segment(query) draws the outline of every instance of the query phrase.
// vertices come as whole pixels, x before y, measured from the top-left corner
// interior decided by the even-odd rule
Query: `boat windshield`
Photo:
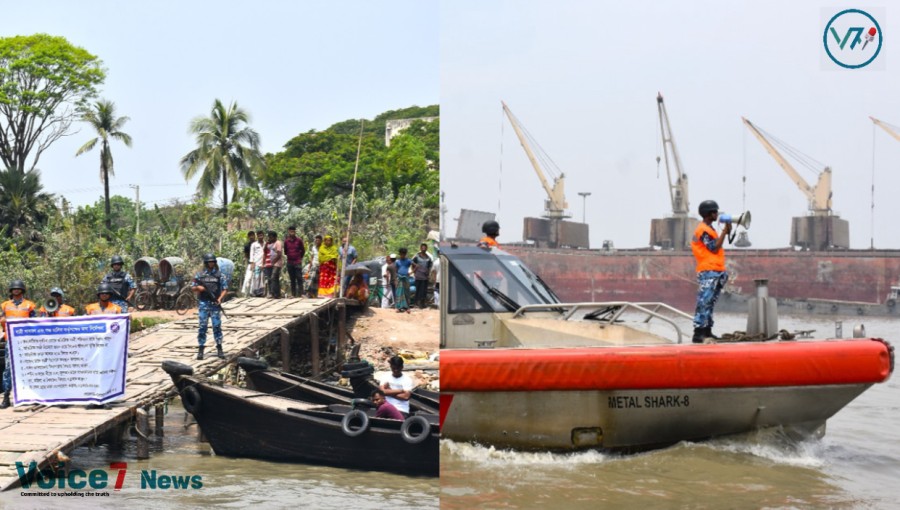
[[[494,311],[515,311],[521,306],[537,304],[550,304],[559,302],[547,286],[514,256],[497,254],[497,256],[455,257],[452,262],[454,268],[453,275],[464,280],[469,284],[464,286],[477,294],[477,299],[465,299],[465,292],[460,285],[451,284],[451,305],[455,303],[460,306],[451,306],[451,313],[455,311],[477,311],[477,302],[485,303]],[[469,301],[472,306],[463,306]]]

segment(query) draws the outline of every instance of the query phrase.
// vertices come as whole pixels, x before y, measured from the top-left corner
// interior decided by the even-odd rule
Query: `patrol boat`
[[[444,438],[519,449],[563,451],[592,448],[633,451],[662,447],[684,440],[700,440],[778,426],[791,434],[822,436],[826,420],[875,383],[887,381],[894,368],[893,346],[881,339],[767,341],[703,344],[690,343],[691,317],[663,303],[606,302],[561,303],[552,290],[519,259],[503,251],[469,247],[450,247],[441,251],[441,433]]]

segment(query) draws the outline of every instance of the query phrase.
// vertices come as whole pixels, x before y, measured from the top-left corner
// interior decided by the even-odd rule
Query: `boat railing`
[[[617,322],[626,312],[634,312],[645,315],[640,322],[649,323],[652,319],[657,319],[670,325],[675,330],[677,337],[677,343],[682,343],[683,332],[673,319],[665,314],[689,320],[694,320],[692,316],[667,304],[659,302],[636,302],[616,301],[614,302],[592,302],[570,303],[536,304],[522,306],[514,313],[513,318],[524,316],[526,312],[549,311],[557,311],[563,314],[562,320],[569,320],[579,311],[585,309],[607,310],[602,316],[594,317],[597,321],[612,323]]]

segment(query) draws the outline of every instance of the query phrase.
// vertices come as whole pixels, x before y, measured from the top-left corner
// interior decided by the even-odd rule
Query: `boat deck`
[[[40,469],[57,462],[58,452],[66,454],[78,446],[95,441],[101,434],[128,423],[136,416],[138,409],[156,406],[156,413],[162,413],[164,400],[177,394],[170,378],[161,368],[163,360],[172,360],[191,365],[197,375],[207,376],[218,372],[244,351],[274,337],[282,339],[282,357],[290,352],[290,329],[308,324],[311,342],[318,343],[318,316],[336,313],[338,320],[337,356],[343,352],[345,332],[345,306],[356,302],[340,299],[292,299],[238,298],[224,304],[223,324],[225,359],[217,358],[209,330],[205,359],[197,360],[197,321],[196,312],[178,321],[164,324],[153,330],[130,340],[125,397],[110,404],[111,409],[89,409],[85,406],[51,407],[39,405],[22,406],[0,410],[0,491],[19,485],[16,462],[22,462],[27,467],[34,460]],[[312,349],[313,367],[318,367],[319,349]]]

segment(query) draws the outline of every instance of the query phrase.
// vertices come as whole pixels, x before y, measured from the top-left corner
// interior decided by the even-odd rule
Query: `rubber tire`
[[[888,299],[886,304],[888,308],[893,310],[895,308],[896,304],[896,300],[892,298],[890,299]]]
[[[425,417],[418,415],[413,415],[404,420],[400,430],[400,433],[403,440],[410,444],[418,444],[426,440],[431,431],[431,425]],[[422,433],[415,435],[411,434],[410,430],[414,424],[418,423],[422,428]]]
[[[345,371],[357,370],[359,369],[366,368],[370,365],[364,361],[359,362],[348,362],[343,364],[342,370]]]
[[[166,360],[162,362],[162,367],[165,372],[171,375],[177,375],[188,376],[193,375],[194,371],[193,367],[189,365],[175,361]]]
[[[265,361],[246,357],[238,357],[236,361],[238,366],[243,369],[247,372],[265,370],[269,370],[269,365]]]
[[[356,408],[361,407],[365,407],[373,409],[376,408],[375,404],[371,400],[363,398],[352,398],[351,401],[351,407]]]
[[[182,315],[186,314],[189,309],[193,308],[195,304],[195,300],[191,295],[187,294],[181,294],[176,298],[174,307],[178,315]]]
[[[152,308],[152,294],[148,291],[141,291],[136,294],[134,300],[136,310],[143,311]]]
[[[202,401],[199,391],[194,386],[188,386],[181,393],[182,404],[186,411],[197,417],[199,412],[200,412]]]
[[[357,409],[353,409],[344,416],[341,422],[342,431],[349,437],[356,437],[361,435],[368,429],[369,423],[369,416],[364,412]],[[361,419],[361,426],[355,430],[350,427],[352,421],[357,418]]]

